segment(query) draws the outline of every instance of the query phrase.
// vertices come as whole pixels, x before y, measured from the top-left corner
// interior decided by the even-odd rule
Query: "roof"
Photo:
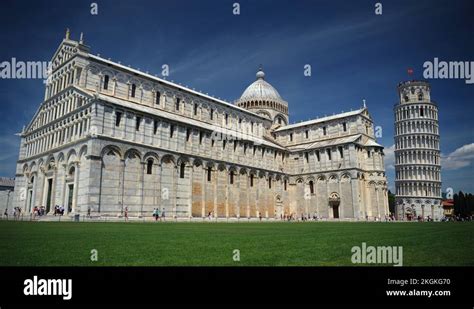
[[[321,141],[317,141],[313,143],[303,145],[291,146],[288,147],[290,150],[295,151],[307,150],[312,149],[328,147],[338,145],[355,142],[362,136],[361,134],[357,134],[357,135],[348,136],[344,137],[325,140]]]
[[[366,110],[365,106],[364,108],[359,109],[354,111],[347,112],[321,118],[311,120],[294,124],[281,127],[275,130],[277,132],[291,129],[315,124],[323,122],[352,116],[360,114]]]
[[[373,140],[372,139],[368,139],[365,144],[365,146],[380,147],[384,147]]]
[[[0,186],[5,187],[12,187],[12,189],[15,185],[15,180],[14,178],[0,177]]]
[[[453,199],[449,199],[447,200],[443,200],[442,202],[442,206],[448,207],[452,207],[454,206],[454,202]]]
[[[159,82],[179,89],[195,95],[227,106],[241,111],[256,117],[263,119],[268,120],[266,117],[257,114],[253,112],[233,104],[225,101],[191,89],[187,87],[165,80],[152,75],[117,63],[89,53],[89,57],[96,60],[101,61],[108,64],[113,65],[127,71],[141,75],[145,77]]]
[[[277,90],[270,84],[264,80],[265,74],[261,69],[256,73],[257,80],[248,86],[240,97],[239,101],[264,100],[281,102],[283,100]]]

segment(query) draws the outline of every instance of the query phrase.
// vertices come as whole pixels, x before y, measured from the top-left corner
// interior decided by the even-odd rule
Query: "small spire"
[[[79,43],[82,44],[84,43],[83,36],[83,32],[81,32],[80,37]]]
[[[68,27],[66,30],[65,39],[69,40],[70,38],[70,30]]]
[[[363,108],[366,108],[366,101],[367,100],[363,99]]]

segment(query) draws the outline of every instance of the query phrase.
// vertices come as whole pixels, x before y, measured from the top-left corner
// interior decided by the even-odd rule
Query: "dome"
[[[270,84],[264,80],[265,74],[261,68],[256,74],[257,80],[247,87],[241,96],[239,101],[261,100],[274,101],[279,102],[283,101],[277,90]]]

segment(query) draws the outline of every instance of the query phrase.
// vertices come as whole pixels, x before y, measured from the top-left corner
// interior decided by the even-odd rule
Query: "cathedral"
[[[76,42],[68,32],[51,59],[52,67],[46,84],[44,97],[33,118],[22,130],[20,151],[16,169],[14,206],[22,208],[24,212],[31,213],[34,207],[44,207],[48,215],[53,213],[55,205],[64,206],[66,216],[89,214],[98,217],[122,217],[126,211],[129,217],[150,218],[155,208],[165,211],[166,216],[178,219],[199,220],[209,217],[228,220],[263,218],[269,220],[291,216],[295,218],[314,217],[330,220],[380,220],[389,214],[383,147],[375,141],[373,121],[365,105],[352,111],[290,125],[289,104],[269,82],[262,68],[256,74],[256,78],[235,102],[231,103],[92,54],[82,37]]]

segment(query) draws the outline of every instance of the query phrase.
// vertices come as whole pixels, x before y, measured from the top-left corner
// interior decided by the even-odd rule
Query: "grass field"
[[[403,266],[441,266],[474,265],[474,223],[350,223],[346,222],[272,223],[70,223],[42,222],[4,222],[0,223],[0,266],[7,266],[208,266],[334,266],[351,265],[351,248],[364,242],[371,246],[403,246]],[[233,252],[236,249],[240,250],[240,262],[233,261]],[[91,252],[95,248],[98,253],[98,261],[91,262]]]

